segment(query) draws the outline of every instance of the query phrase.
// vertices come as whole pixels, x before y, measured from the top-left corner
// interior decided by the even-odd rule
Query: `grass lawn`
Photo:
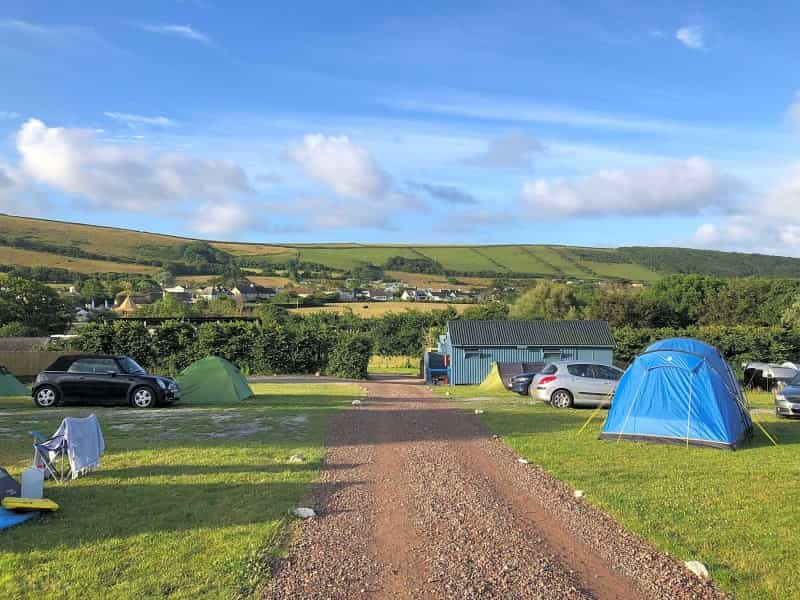
[[[372,355],[370,359],[368,367],[368,372],[374,374],[391,374],[414,375],[419,375],[419,367],[420,359],[417,357],[401,355],[391,356]]]
[[[0,598],[40,598],[245,597],[266,577],[268,560],[281,554],[293,520],[288,513],[306,495],[309,484],[315,480],[324,457],[323,436],[327,417],[361,393],[360,386],[339,384],[254,384],[257,396],[249,401],[208,405],[186,405],[144,412],[121,408],[69,408],[46,412],[33,408],[29,399],[0,399],[0,464],[17,476],[32,458],[29,430],[52,433],[64,415],[98,414],[107,445],[101,469],[63,486],[47,483],[45,495],[61,504],[60,512],[0,532]],[[288,463],[290,455],[301,452],[308,460],[301,464]]]
[[[538,464],[557,478],[585,491],[588,500],[615,516],[624,526],[650,540],[657,547],[682,560],[698,559],[707,565],[712,576],[725,589],[741,598],[800,598],[800,580],[789,571],[797,553],[797,528],[793,507],[797,501],[800,472],[800,421],[779,420],[773,415],[771,394],[747,394],[757,418],[780,443],[776,448],[758,430],[749,444],[736,452],[628,442],[598,441],[605,410],[579,436],[578,431],[593,411],[585,409],[560,411],[508,392],[500,398],[479,398],[478,386],[433,387],[439,394],[465,399],[470,409],[482,407],[484,422],[520,455]]]

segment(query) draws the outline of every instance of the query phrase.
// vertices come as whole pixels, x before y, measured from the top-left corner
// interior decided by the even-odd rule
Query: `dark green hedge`
[[[129,355],[152,372],[176,374],[195,360],[210,355],[222,356],[249,374],[279,374],[324,372],[343,377],[365,377],[371,349],[368,338],[345,331],[341,332],[331,328],[315,328],[304,326],[288,328],[272,321],[262,325],[254,323],[204,323],[197,327],[179,321],[169,322],[148,330],[141,322],[118,320],[91,324],[82,328],[78,337],[72,341],[72,348],[80,351]]]
[[[615,357],[618,361],[628,362],[654,341],[670,337],[689,337],[701,340],[714,345],[734,367],[738,373],[741,369],[741,363],[752,360],[764,360],[781,362],[787,360],[795,362],[800,358],[800,331],[778,327],[745,326],[699,326],[684,328],[638,328],[622,327],[614,328],[613,332],[617,345]]]

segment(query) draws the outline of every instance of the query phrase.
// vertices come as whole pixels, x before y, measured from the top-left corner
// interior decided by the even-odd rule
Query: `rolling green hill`
[[[417,279],[423,271],[443,279],[448,276],[482,278],[505,276],[512,278],[542,277],[563,279],[653,281],[669,273],[699,273],[723,276],[749,276],[800,277],[800,259],[783,257],[675,248],[634,247],[612,248],[592,248],[557,245],[497,245],[475,246],[329,244],[276,244],[194,240],[188,238],[106,227],[0,215],[0,263],[6,266],[55,267],[87,273],[94,272],[145,273],[167,266],[185,275],[213,274],[232,264],[249,267],[251,271],[290,264],[316,265],[343,273],[366,263],[389,268],[394,272],[410,272],[409,280]]]

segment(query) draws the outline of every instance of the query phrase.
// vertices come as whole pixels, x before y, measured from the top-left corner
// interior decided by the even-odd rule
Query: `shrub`
[[[738,372],[741,368],[741,363],[753,360],[764,360],[780,362],[788,360],[797,361],[800,356],[800,331],[779,327],[743,326],[704,326],[679,329],[673,328],[643,328],[639,329],[627,327],[615,328],[613,332],[617,346],[615,356],[618,360],[627,362],[631,360],[651,343],[657,340],[670,337],[690,337],[704,341],[718,348],[722,354]]]
[[[358,379],[366,379],[372,346],[370,338],[363,334],[357,333],[345,333],[338,338],[330,353],[327,366],[326,373],[338,377]]]
[[[153,350],[154,369],[174,376],[187,367],[197,358],[197,330],[191,324],[177,321],[168,321],[155,329],[151,339]]]

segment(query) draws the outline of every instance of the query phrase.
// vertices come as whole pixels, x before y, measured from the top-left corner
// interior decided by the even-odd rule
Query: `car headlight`
[[[778,394],[775,396],[775,400],[778,401],[786,401],[786,398],[784,394]]]
[[[166,385],[165,381],[159,378],[158,380],[157,378],[158,385],[163,389],[167,389],[167,385]]]

